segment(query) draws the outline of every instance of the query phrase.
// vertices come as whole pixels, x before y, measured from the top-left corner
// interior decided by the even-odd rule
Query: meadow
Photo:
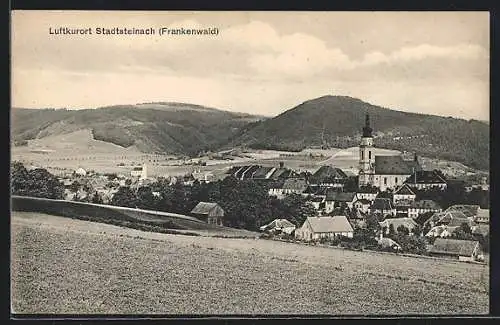
[[[489,266],[452,261],[418,258],[371,252],[360,252],[258,239],[221,238],[151,233],[109,225],[28,212],[13,212],[11,219],[11,267],[12,311],[16,313],[38,313],[175,314],[358,314],[487,314],[489,309]]]

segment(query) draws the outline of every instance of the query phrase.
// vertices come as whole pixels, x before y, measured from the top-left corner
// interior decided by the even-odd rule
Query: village
[[[373,154],[373,138],[369,118],[367,114],[359,149],[359,175],[355,177],[332,165],[321,165],[313,174],[287,168],[283,161],[274,167],[255,165],[234,166],[221,174],[198,172],[164,178],[149,176],[147,163],[131,168],[129,174],[102,174],[80,168],[58,177],[64,188],[62,195],[63,200],[116,205],[126,205],[135,208],[145,207],[139,200],[135,204],[126,196],[143,195],[148,188],[149,200],[157,203],[145,204],[153,209],[161,203],[165,192],[160,186],[172,187],[179,186],[187,188],[221,182],[228,178],[245,183],[256,183],[264,187],[269,197],[281,202],[291,197],[300,197],[299,210],[307,206],[307,212],[294,212],[302,215],[266,215],[249,226],[245,224],[239,227],[261,231],[266,238],[345,246],[356,249],[369,248],[394,252],[403,252],[452,258],[464,261],[484,261],[489,249],[489,229],[488,188],[486,182],[468,187],[463,184],[457,184],[438,170],[422,170],[416,153],[411,161],[404,159],[402,155],[380,156]],[[222,202],[216,199],[189,204],[175,211],[167,211],[187,214],[198,217],[207,223],[235,227],[234,223],[227,222]],[[463,192],[460,196],[451,189],[456,187]],[[173,201],[180,199],[172,195],[168,200]],[[459,201],[465,196],[470,197],[465,201]]]

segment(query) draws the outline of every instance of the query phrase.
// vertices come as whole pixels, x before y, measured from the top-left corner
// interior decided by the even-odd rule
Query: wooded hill
[[[307,147],[317,146],[346,148],[358,145],[366,113],[370,114],[376,147],[414,152],[427,157],[457,161],[474,168],[489,170],[489,126],[486,122],[403,112],[376,106],[351,97],[339,96],[324,96],[303,103],[273,118],[223,111],[202,106],[180,103],[153,103],[105,107],[97,109],[74,110],[56,109],[27,109],[13,108],[12,113],[12,138],[16,142],[90,128],[95,139],[113,143],[125,147],[134,145],[143,152],[157,152],[189,155],[194,156],[204,151],[226,149],[236,146],[246,146],[258,149],[276,149],[298,151]]]

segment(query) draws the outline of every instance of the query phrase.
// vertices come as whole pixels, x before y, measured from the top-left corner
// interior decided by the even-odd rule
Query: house
[[[288,220],[286,219],[275,219],[270,223],[261,227],[260,228],[261,231],[267,231],[272,233],[281,232],[285,233],[290,235],[296,228],[296,226]]]
[[[85,169],[81,168],[79,168],[75,170],[75,174],[79,176],[85,176],[87,175],[87,171],[86,173]]]
[[[390,230],[391,224],[394,229],[395,232],[397,232],[398,227],[402,226],[406,227],[409,231],[409,233],[412,233],[417,224],[412,218],[388,218],[383,221],[379,223],[380,227],[386,231],[381,233],[388,235]]]
[[[331,166],[322,166],[309,178],[309,182],[318,186],[336,188],[343,189],[344,185],[348,179],[348,175],[339,168]]]
[[[442,210],[438,203],[432,200],[419,200],[417,201],[413,201],[410,205],[408,211],[408,217],[416,219],[419,215],[429,212],[437,213],[435,212],[441,212]]]
[[[470,227],[474,224],[472,218],[468,218],[465,214],[460,211],[455,211],[451,210],[451,211],[445,210],[447,211],[435,213],[424,224],[425,227],[428,223],[432,227],[439,225],[459,226],[463,223],[467,223]]]
[[[365,213],[368,213],[369,209],[370,209],[371,203],[369,200],[365,199],[357,199],[353,204],[354,208],[358,211]]]
[[[370,186],[363,186],[365,187],[360,187],[356,193],[357,199],[365,199],[371,202],[373,202],[380,192],[378,188]]]
[[[453,233],[458,227],[454,226],[453,227],[445,225],[439,225],[441,226],[436,226],[430,229],[425,236],[428,237],[442,237],[440,238],[450,237]]]
[[[482,258],[483,254],[480,245],[478,241],[463,240],[451,239],[437,238],[434,243],[429,249],[428,251],[431,256],[435,256],[446,257],[456,259],[460,261],[474,261]]]
[[[451,206],[447,209],[444,211],[458,211],[462,213],[467,217],[473,218],[478,215],[479,207],[480,209],[479,205],[454,205],[452,206]]]
[[[356,193],[352,192],[340,192],[333,189],[329,189],[326,194],[325,203],[325,212],[328,213],[332,212],[336,207],[342,208],[346,207],[352,210],[354,202],[356,198]]]
[[[318,217],[308,217],[302,226],[295,231],[295,237],[298,239],[308,241],[318,240],[322,238],[333,238],[341,236],[352,238],[353,236],[353,229],[347,218],[344,216],[322,216]]]
[[[308,187],[307,183],[304,179],[296,178],[290,178],[283,180],[274,182],[270,187],[268,193],[271,196],[275,196],[281,200],[285,195],[294,194],[302,194]]]
[[[395,216],[396,212],[396,210],[393,206],[392,204],[392,200],[388,198],[376,198],[371,206],[369,210],[370,213],[379,213],[383,215],[384,216],[390,215],[391,216]]]
[[[144,163],[142,167],[134,167],[132,170],[130,174],[131,177],[138,177],[141,179],[146,179],[147,177],[147,165],[145,164]]]
[[[408,161],[403,159],[403,155],[389,156],[375,156],[374,153],[372,129],[370,125],[369,115],[367,113],[365,120],[365,125],[362,129],[362,135],[359,147],[359,163],[358,186],[360,187],[369,185],[377,187],[382,191],[389,189],[394,189],[400,187],[409,176],[416,171],[421,170],[416,154],[413,160]]]
[[[489,224],[490,215],[489,210],[490,209],[483,209],[479,208],[477,211],[477,215],[475,216],[474,220],[476,223],[485,224]]]
[[[412,190],[407,184],[404,184],[404,185],[398,188],[393,194],[393,203],[395,203],[395,204],[400,201],[413,201],[416,199],[416,195]]]
[[[210,224],[223,225],[224,210],[216,203],[204,202],[199,202],[193,209],[190,213],[194,215],[198,218]]]
[[[410,208],[414,201],[409,199],[405,200],[400,199],[394,203],[393,204],[396,211],[396,216],[399,217],[409,217],[408,212]]]
[[[417,170],[410,176],[405,180],[405,184],[406,184],[413,188],[420,190],[434,188],[438,188],[444,190],[447,186],[447,182],[443,174],[436,170],[431,171]]]

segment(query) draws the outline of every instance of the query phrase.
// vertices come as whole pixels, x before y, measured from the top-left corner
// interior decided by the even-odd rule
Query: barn
[[[216,203],[206,202],[199,202],[194,208],[191,212],[194,216],[201,220],[207,222],[208,224],[223,225],[224,210]]]

